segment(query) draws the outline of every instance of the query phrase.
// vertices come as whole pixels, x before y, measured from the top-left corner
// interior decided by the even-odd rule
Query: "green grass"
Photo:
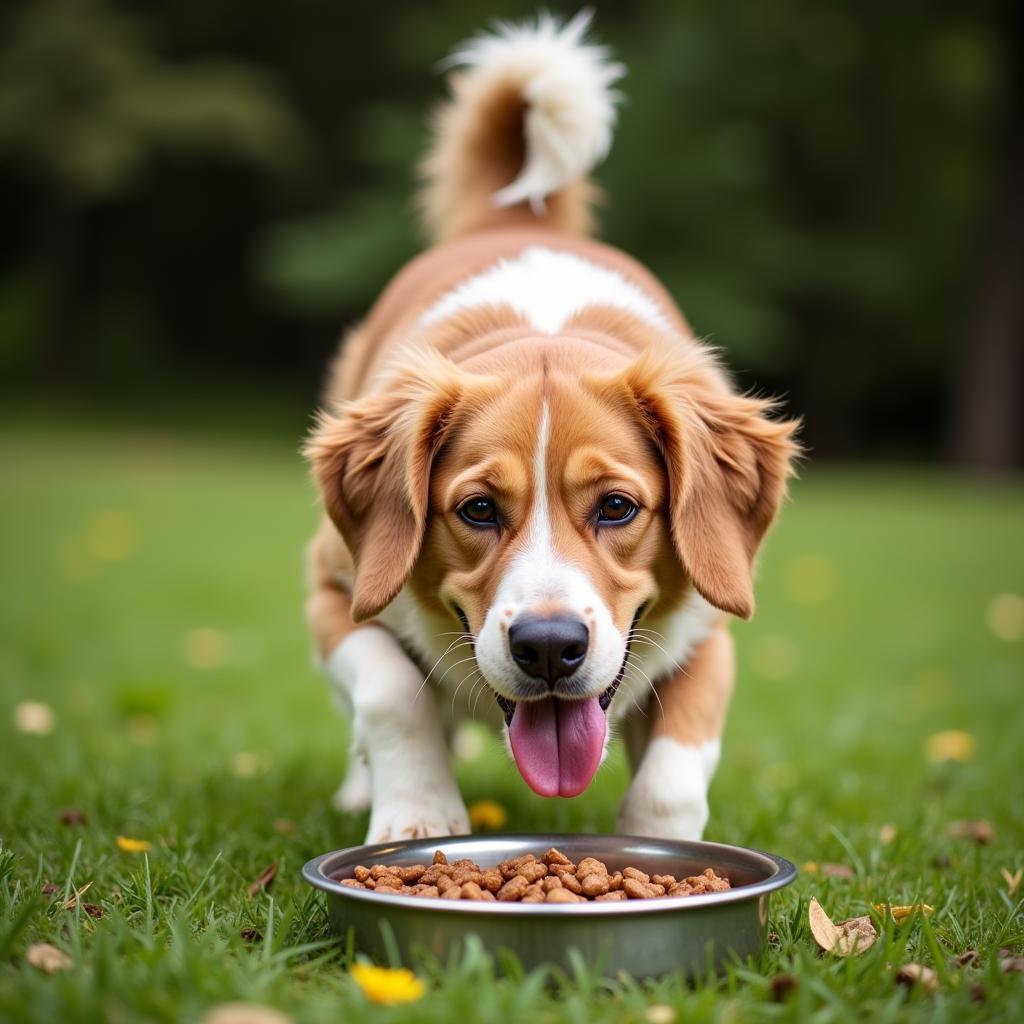
[[[1024,587],[1024,488],[982,484],[917,470],[807,469],[762,560],[757,619],[738,626],[739,681],[713,797],[708,838],[763,847],[797,862],[842,862],[855,870],[848,881],[806,872],[772,904],[773,943],[764,955],[697,986],[672,977],[651,986],[589,977],[497,979],[489,956],[472,946],[456,964],[420,966],[431,982],[422,1002],[392,1009],[370,1006],[345,972],[342,952],[328,943],[323,910],[297,876],[307,857],[360,840],[366,820],[345,820],[327,808],[346,756],[344,727],[312,667],[302,619],[302,547],[317,517],[302,466],[286,447],[157,436],[121,437],[70,431],[10,434],[0,442],[3,583],[0,606],[0,1019],[16,1021],[190,1021],[221,1000],[249,999],[277,1006],[298,1021],[643,1021],[651,1003],[676,1007],[679,1021],[1024,1019],[1024,975],[998,972],[998,949],[1023,950],[1022,891],[1010,898],[999,869],[1023,866],[1024,643],[997,639],[986,622],[992,596]],[[492,741],[480,759],[457,766],[467,800],[489,797],[505,804],[514,830],[610,830],[627,774],[619,751],[588,793],[572,802],[546,802],[529,794]],[[869,912],[871,903],[926,901],[936,913],[889,930],[869,953],[846,962],[817,956],[805,920],[812,894],[838,919]],[[932,764],[924,754],[927,736],[945,729],[966,729],[977,741],[973,759],[963,764]],[[72,955],[74,968],[50,977],[24,963],[25,948],[36,941],[51,941]],[[46,737],[16,732],[12,709],[26,699],[52,706],[57,725]],[[908,960],[936,967],[942,988],[931,994],[894,985],[894,970]],[[945,835],[950,820],[985,817],[997,832],[989,847]],[[63,895],[88,882],[101,919],[61,907]],[[281,867],[270,893],[247,897],[246,887],[271,860]],[[799,980],[786,1003],[772,1002],[770,980],[783,972]],[[118,834],[151,840],[149,856],[119,851]],[[971,947],[981,951],[980,967],[948,968],[948,958]],[[85,813],[85,825],[62,824],[59,813],[70,806]],[[896,840],[883,845],[878,829],[894,823]],[[61,887],[57,897],[41,894],[45,881]],[[295,823],[287,835],[274,827],[278,818]]]

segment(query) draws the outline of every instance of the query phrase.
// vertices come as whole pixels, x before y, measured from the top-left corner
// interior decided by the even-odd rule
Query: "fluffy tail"
[[[596,192],[585,176],[609,151],[619,95],[610,86],[626,72],[623,66],[612,61],[608,50],[583,39],[593,13],[586,9],[563,25],[546,12],[527,24],[498,23],[492,34],[483,34],[461,45],[443,65],[461,70],[450,78],[452,98],[437,112],[434,143],[422,166],[425,182],[420,198],[423,218],[432,238],[439,241],[499,224],[531,222],[584,234],[590,227],[590,204]]]

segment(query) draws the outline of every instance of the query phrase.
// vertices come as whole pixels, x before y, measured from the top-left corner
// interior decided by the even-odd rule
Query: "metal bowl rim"
[[[682,898],[661,898],[568,904],[493,902],[462,900],[423,899],[405,895],[380,894],[343,885],[325,874],[320,868],[328,861],[359,850],[386,849],[393,854],[408,846],[422,846],[425,840],[419,839],[344,848],[323,854],[308,861],[302,868],[302,876],[307,883],[329,894],[395,907],[451,913],[519,914],[548,916],[552,915],[607,916],[694,910],[704,907],[750,901],[788,886],[797,878],[797,868],[789,860],[765,851],[727,844],[698,841],[677,841],[630,835],[616,835],[622,842],[654,843],[685,848],[688,856],[695,848],[698,853],[734,855],[749,859],[763,858],[776,869],[763,880],[718,893],[701,894]],[[569,834],[489,833],[485,835],[437,837],[437,845],[456,844],[470,840],[503,840],[553,845],[590,838],[608,840],[608,835]]]

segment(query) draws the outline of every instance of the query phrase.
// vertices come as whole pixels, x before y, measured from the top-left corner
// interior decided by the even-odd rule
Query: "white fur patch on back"
[[[623,66],[610,60],[607,48],[583,41],[593,12],[583,10],[564,25],[547,13],[541,13],[533,23],[513,24],[499,22],[493,34],[483,34],[463,44],[447,60],[444,66],[465,68],[476,82],[507,82],[519,88],[527,108],[524,119],[527,158],[516,180],[494,195],[495,206],[508,207],[527,200],[536,211],[543,211],[545,197],[569,182],[586,174],[609,151],[618,95],[610,86],[626,72]]]
[[[422,327],[437,323],[463,310],[486,306],[509,305],[540,332],[549,335],[557,334],[571,317],[589,305],[613,306],[631,313],[657,329],[671,331],[671,323],[657,302],[649,295],[616,271],[603,267],[570,253],[535,246],[526,248],[516,258],[500,260],[486,271],[464,281],[437,301],[419,320]]]

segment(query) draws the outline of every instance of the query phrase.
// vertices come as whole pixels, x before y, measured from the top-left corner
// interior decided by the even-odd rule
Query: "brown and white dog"
[[[728,615],[752,615],[752,560],[779,507],[796,450],[793,423],[769,419],[770,402],[735,394],[712,352],[697,341],[665,289],[630,256],[586,238],[592,190],[585,175],[609,148],[621,67],[585,38],[586,16],[562,25],[543,15],[530,26],[503,26],[464,45],[451,59],[453,99],[439,112],[422,205],[436,244],[400,271],[362,324],[349,334],[333,367],[326,406],[307,448],[327,514],[312,546],[309,621],[326,672],[351,716],[353,741],[349,771],[335,802],[348,811],[372,807],[367,841],[468,832],[467,812],[450,769],[446,733],[456,718],[471,714],[471,694],[505,728],[516,766],[526,783],[542,796],[575,796],[587,788],[606,752],[611,722],[620,724],[635,770],[618,823],[624,833],[699,839],[708,817],[707,788],[717,764],[734,671]]]

